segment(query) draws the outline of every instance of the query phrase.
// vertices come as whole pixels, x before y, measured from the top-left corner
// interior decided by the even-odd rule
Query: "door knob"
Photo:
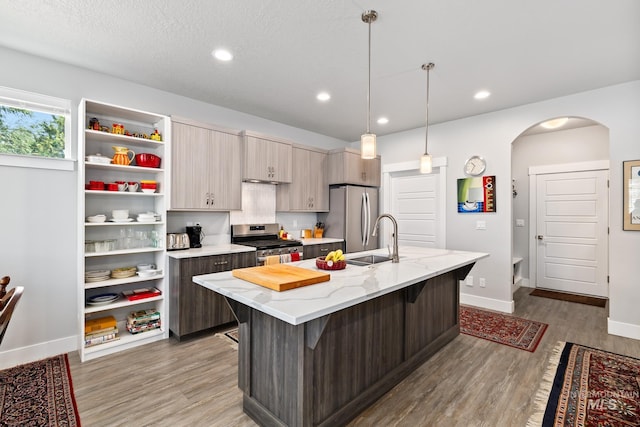
[[[543,235],[538,235],[536,236],[538,240],[543,240]]]

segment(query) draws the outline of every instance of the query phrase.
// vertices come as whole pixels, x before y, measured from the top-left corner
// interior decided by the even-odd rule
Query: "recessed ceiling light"
[[[555,129],[561,127],[567,123],[568,119],[567,117],[562,117],[564,118],[558,118],[546,121],[546,122],[541,123],[541,127],[548,129]]]
[[[329,93],[325,92],[321,92],[317,94],[317,99],[321,101],[328,101],[331,97]]]
[[[229,61],[233,59],[233,55],[228,51],[223,49],[217,49],[212,52],[212,53],[215,58],[222,61]]]
[[[377,123],[383,125],[388,123],[389,122],[388,118],[384,117],[380,117],[377,121]]]
[[[478,91],[474,96],[474,98],[479,100],[488,98],[490,96],[490,92],[489,92],[485,90],[480,90],[482,91]]]

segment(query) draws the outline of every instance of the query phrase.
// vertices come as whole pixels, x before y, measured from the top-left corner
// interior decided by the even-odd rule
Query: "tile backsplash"
[[[272,184],[254,183],[242,183],[242,211],[230,211],[230,224],[244,224],[267,223],[272,223],[276,222],[276,185]]]
[[[312,229],[318,219],[316,213],[300,213],[276,212],[276,185],[259,183],[242,183],[242,210],[226,212],[206,212],[202,211],[192,212],[172,211],[167,214],[167,232],[185,232],[185,226],[200,224],[205,236],[202,242],[203,245],[211,245],[228,244],[230,240],[230,224],[280,223],[295,239],[300,238],[300,229]]]

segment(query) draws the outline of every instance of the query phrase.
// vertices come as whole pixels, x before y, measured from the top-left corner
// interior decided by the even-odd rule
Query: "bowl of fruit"
[[[338,250],[329,252],[325,257],[316,257],[316,264],[317,268],[324,270],[340,270],[346,268],[346,262],[345,257],[342,250]]]

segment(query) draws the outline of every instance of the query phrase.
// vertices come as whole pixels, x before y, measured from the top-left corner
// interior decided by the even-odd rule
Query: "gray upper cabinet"
[[[248,181],[252,180],[278,183],[290,183],[292,180],[292,144],[289,142],[266,136],[248,132],[244,132],[244,151],[243,155],[244,159],[243,180]]]
[[[327,175],[327,151],[315,148],[294,145],[292,149],[293,164],[292,169],[292,180],[291,184],[278,185],[276,193],[276,207],[277,211],[320,212],[329,211],[329,191]]]
[[[241,209],[242,175],[241,170],[242,166],[241,149],[242,141],[240,132],[215,127],[180,118],[172,118],[172,167],[171,210],[219,210],[224,211]]]
[[[328,155],[328,167],[329,185],[336,184],[349,184],[376,187],[380,187],[381,181],[381,160],[379,155],[374,159],[361,159],[359,151],[347,148],[341,149],[331,150]]]

